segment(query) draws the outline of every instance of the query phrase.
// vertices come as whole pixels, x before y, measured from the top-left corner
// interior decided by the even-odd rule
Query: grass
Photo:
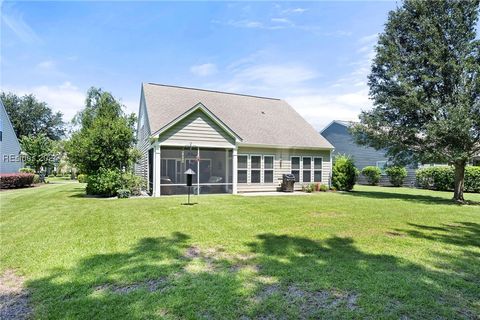
[[[450,193],[401,188],[357,187],[350,193],[323,193],[294,197],[203,196],[195,199],[199,204],[192,206],[182,206],[185,197],[116,200],[84,198],[82,184],[54,182],[43,187],[1,192],[1,256],[0,273],[12,269],[27,279],[26,286],[30,293],[35,317],[39,319],[123,319],[179,318],[232,319],[319,318],[440,319],[477,319],[480,312],[480,205],[461,206],[450,203]],[[480,201],[480,195],[466,194],[467,200]]]

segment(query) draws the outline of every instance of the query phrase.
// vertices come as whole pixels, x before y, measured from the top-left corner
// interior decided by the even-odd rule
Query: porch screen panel
[[[196,194],[209,193],[228,193],[232,192],[232,181],[233,177],[232,168],[232,150],[222,149],[189,147],[184,148],[180,147],[161,147],[161,195],[187,194],[188,190],[186,186],[186,177],[184,173],[187,169],[192,169],[195,173],[192,180],[192,192]]]

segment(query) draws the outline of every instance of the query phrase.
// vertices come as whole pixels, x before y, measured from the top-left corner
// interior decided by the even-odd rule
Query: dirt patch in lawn
[[[203,249],[196,246],[190,246],[185,252],[183,258],[188,260],[192,263],[183,268],[187,271],[192,271],[192,264],[202,264],[204,268],[196,269],[197,271],[216,272],[226,269],[231,272],[237,272],[244,268],[250,268],[255,271],[258,271],[258,266],[252,263],[252,259],[256,256],[252,254],[232,254],[227,252],[221,247]]]
[[[257,295],[255,301],[258,303],[262,303],[263,301],[271,296],[279,296],[287,302],[288,304],[297,306],[299,310],[299,318],[303,319],[313,317],[321,310],[331,310],[339,308],[346,308],[351,311],[354,311],[358,309],[357,301],[359,295],[353,292],[348,292],[337,290],[318,290],[312,291],[306,290],[294,285],[290,285],[287,287],[283,287],[277,284],[272,285],[264,286]]]
[[[6,270],[0,277],[0,319],[4,320],[17,319],[28,319],[30,316],[32,311],[29,305],[29,293],[24,286],[25,279],[15,274],[14,270]]]

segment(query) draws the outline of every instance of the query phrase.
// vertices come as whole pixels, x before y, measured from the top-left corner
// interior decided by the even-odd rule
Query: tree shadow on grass
[[[453,223],[443,224],[439,226],[432,226],[409,223],[407,224],[415,229],[394,229],[398,232],[401,232],[415,238],[425,239],[464,247],[473,247],[480,248],[480,224],[472,222],[457,222]]]
[[[349,196],[370,198],[377,199],[389,199],[402,200],[425,204],[432,204],[455,205],[459,204],[450,199],[437,196],[423,195],[405,193],[401,193],[401,191],[396,190],[391,192],[373,191],[360,191],[354,190],[344,194]],[[478,203],[472,202],[469,204],[476,204]]]
[[[182,233],[175,233],[168,237],[143,238],[128,252],[97,254],[84,259],[70,269],[52,270],[49,276],[29,282],[37,318],[76,319],[148,319],[155,318],[178,319],[272,319],[344,318],[450,318],[461,317],[463,311],[469,317],[472,313],[472,293],[479,293],[461,277],[430,270],[390,255],[367,253],[358,250],[351,238],[332,237],[322,241],[286,235],[262,234],[247,244],[249,251],[241,254],[228,252],[220,248],[203,248],[192,246],[190,237]],[[472,263],[476,256],[465,257],[463,263]]]

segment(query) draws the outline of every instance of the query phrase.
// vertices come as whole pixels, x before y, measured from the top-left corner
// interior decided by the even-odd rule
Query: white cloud
[[[289,14],[301,14],[307,11],[307,9],[301,8],[287,8],[289,9],[282,10],[281,13],[286,15]]]
[[[55,65],[54,61],[50,60],[46,60],[37,64],[36,68],[39,69],[46,70],[50,70],[54,68],[55,66]]]
[[[204,63],[206,64],[195,65],[190,68],[190,71],[194,74],[198,76],[209,76],[214,74],[218,72],[216,65],[211,63]]]
[[[333,120],[348,120],[353,121],[358,120],[358,114],[360,113],[360,109],[367,109],[371,107],[371,103],[365,90],[364,90],[342,94],[323,94],[301,95],[288,97],[284,99],[298,111],[313,127],[319,131],[325,127],[329,123]]]
[[[282,23],[288,24],[292,24],[292,23],[289,19],[283,18],[271,18],[272,23],[273,22]]]
[[[230,81],[214,84],[223,90],[237,92],[243,92],[260,93],[269,95],[273,93],[281,92],[286,88],[293,90],[301,88],[305,81],[312,80],[320,75],[314,70],[301,65],[288,65],[266,64],[254,64],[250,62],[251,60],[247,58],[240,62],[233,63],[234,67],[229,67],[232,77]]]
[[[38,100],[46,102],[53,110],[62,112],[64,116],[64,121],[70,121],[76,113],[84,108],[85,93],[77,87],[68,82],[65,82],[59,85],[48,86],[46,85],[30,87],[31,88],[15,88],[6,86],[4,90],[13,92],[18,95],[32,94],[35,95]]]
[[[5,4],[1,4],[2,6],[1,15],[1,19],[10,30],[22,41],[29,44],[37,44],[42,42],[41,38],[37,35],[35,31],[30,27],[24,19],[22,14],[16,10],[11,6]]]

